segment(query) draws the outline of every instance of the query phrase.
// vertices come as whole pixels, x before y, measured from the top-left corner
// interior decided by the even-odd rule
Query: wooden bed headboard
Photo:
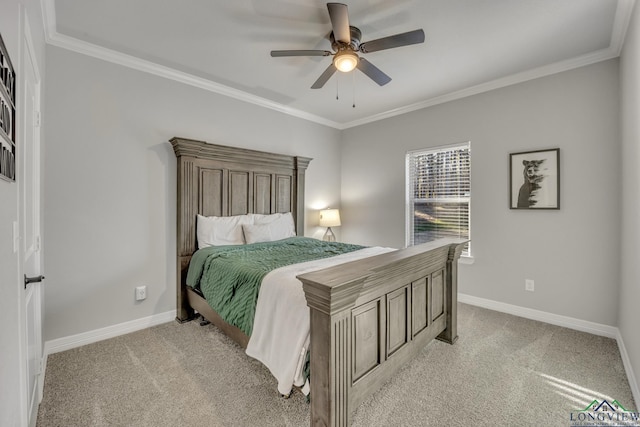
[[[175,137],[170,140],[177,158],[177,320],[186,321],[193,317],[193,309],[189,306],[186,295],[186,276],[190,259],[197,248],[196,231],[196,215],[211,216],[230,216],[251,213],[266,214],[291,212],[299,235],[304,235],[305,198],[305,171],[312,158],[284,155],[213,144],[184,138]]]

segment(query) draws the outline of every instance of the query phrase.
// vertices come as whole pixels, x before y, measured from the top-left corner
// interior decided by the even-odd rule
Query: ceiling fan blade
[[[274,50],[270,52],[272,57],[282,57],[303,56],[327,56],[331,55],[331,51],[321,50]]]
[[[382,86],[390,82],[391,78],[379,69],[364,58],[360,57],[357,66],[357,68],[374,81],[379,85]]]
[[[351,40],[350,28],[347,5],[339,3],[327,3],[327,6],[331,21],[335,40],[346,44],[350,44]]]
[[[423,43],[425,40],[425,35],[423,29],[415,30],[366,42],[360,44],[359,49],[361,52],[366,53],[415,44]]]
[[[330,64],[311,87],[313,89],[318,89],[323,87],[324,85],[329,79],[336,71],[337,70],[333,64]]]

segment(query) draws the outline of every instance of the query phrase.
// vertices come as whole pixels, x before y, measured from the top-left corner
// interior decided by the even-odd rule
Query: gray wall
[[[44,340],[51,340],[118,324],[175,309],[176,160],[168,140],[175,135],[220,144],[313,157],[307,173],[307,206],[306,235],[320,234],[316,209],[340,203],[340,168],[339,131],[192,87],[54,47],[47,49],[48,64],[46,101],[49,112],[46,125],[48,149],[45,161],[45,237],[47,241]],[[147,285],[147,299],[139,304],[134,301],[134,286]]]
[[[608,325],[617,325],[620,242],[619,238],[620,170],[618,60],[605,62],[504,88],[347,130],[343,134],[342,159],[342,184],[343,240],[356,243],[402,247],[405,243],[405,155],[408,150],[471,141],[472,171],[471,235],[474,264],[460,266],[460,293]],[[561,149],[561,209],[556,211],[517,211],[508,209],[508,153],[556,147]],[[535,293],[524,291],[525,278],[535,280]]]
[[[637,306],[640,299],[640,266],[638,262],[640,250],[640,106],[640,7],[636,4],[621,59],[622,167],[622,187],[621,192],[624,196],[622,200],[622,266],[622,271],[618,325],[625,344],[634,373],[637,386],[640,375],[640,335],[637,330],[640,323],[640,311]],[[635,392],[636,405],[640,405],[640,391],[636,387]]]
[[[18,220],[18,184],[0,180],[0,353],[0,426],[19,426],[26,418],[26,392],[24,388],[19,349],[21,339],[22,327],[19,322],[23,315],[21,308],[23,304],[23,282],[19,276],[19,261],[18,254],[13,252],[13,222]],[[17,75],[20,76],[20,45],[22,36],[20,4],[28,19],[37,62],[41,69],[40,73],[44,72],[44,38],[42,30],[42,18],[40,14],[40,2],[34,1],[3,0],[0,10],[0,32]]]

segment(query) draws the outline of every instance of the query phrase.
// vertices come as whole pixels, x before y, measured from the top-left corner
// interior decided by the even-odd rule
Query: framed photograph
[[[515,153],[511,153],[509,170],[510,176],[510,209],[560,209],[560,150],[552,149]]]

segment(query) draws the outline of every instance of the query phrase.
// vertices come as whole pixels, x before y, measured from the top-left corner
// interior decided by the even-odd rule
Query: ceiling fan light
[[[339,71],[344,72],[349,72],[356,68],[358,62],[359,56],[354,52],[348,51],[344,51],[336,54],[333,61],[334,65]]]

